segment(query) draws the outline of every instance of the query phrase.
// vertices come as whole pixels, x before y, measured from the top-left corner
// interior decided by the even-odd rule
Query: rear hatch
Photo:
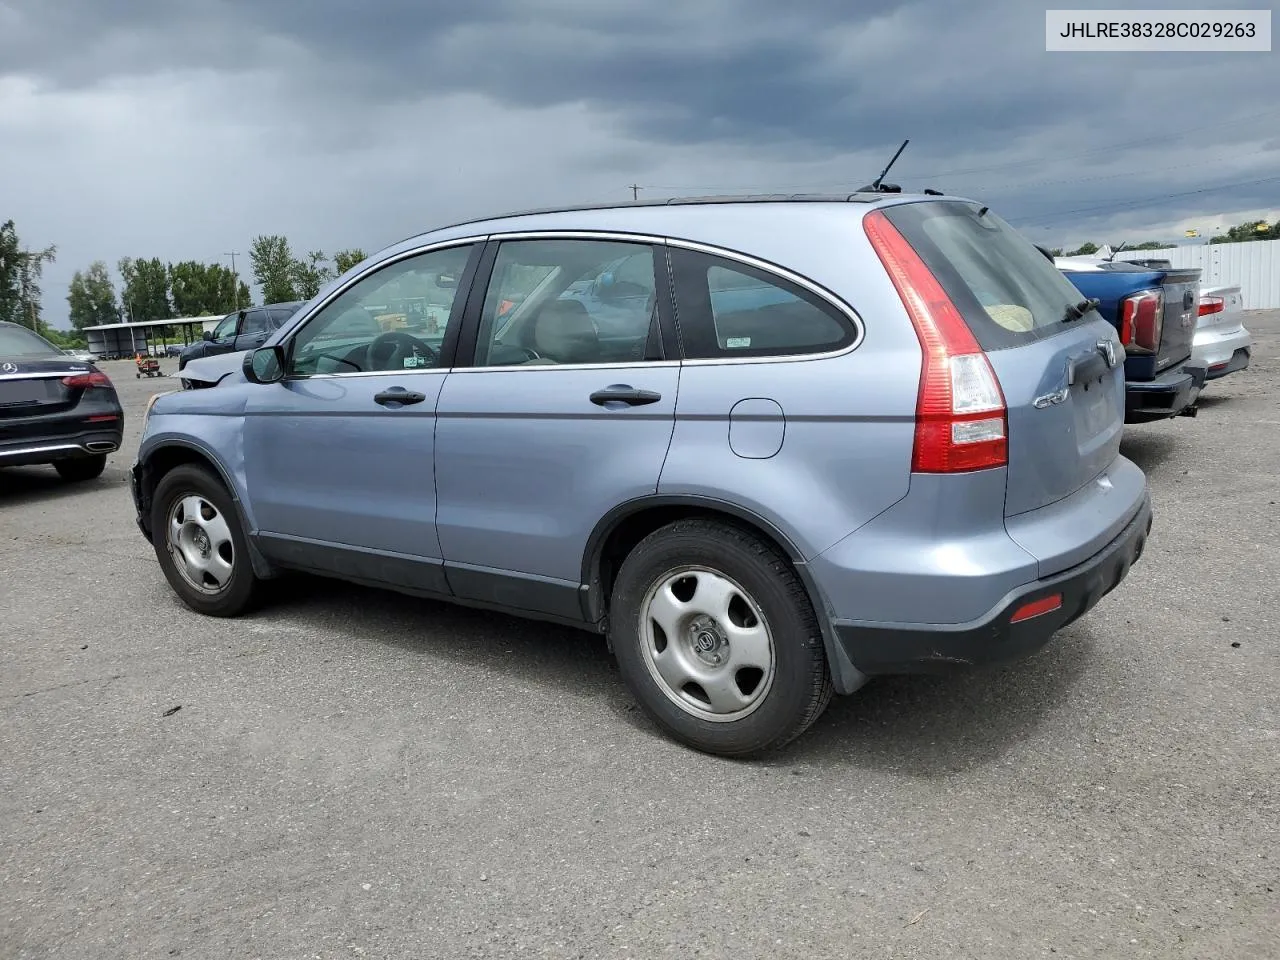
[[[948,200],[904,203],[885,208],[884,213],[925,262],[965,320],[992,365],[1005,399],[1008,419],[1008,458],[1005,512],[1007,518],[1055,504],[1101,476],[1118,457],[1124,417],[1124,352],[1115,329],[1093,309],[1078,309],[1083,297],[1037,248],[987,208],[970,202]],[[1081,539],[1102,538],[1128,518],[1097,516],[1098,531],[1080,531]]]

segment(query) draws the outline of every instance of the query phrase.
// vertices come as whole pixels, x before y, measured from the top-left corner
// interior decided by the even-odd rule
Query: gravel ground
[[[1123,451],[1150,473],[1157,515],[1152,543],[1124,586],[1037,656],[1016,666],[953,677],[881,680],[835,703],[807,737],[766,763],[724,762],[668,742],[635,710],[598,637],[304,577],[282,587],[279,601],[245,621],[204,620],[177,604],[135,526],[126,478],[146,397],[172,383],[134,379],[131,363],[106,364],[129,409],[131,434],[101,480],[74,488],[43,467],[3,471],[0,486],[0,958],[582,957],[1269,958],[1280,956],[1280,736],[1276,606],[1280,561],[1280,310],[1249,315],[1257,342],[1253,367],[1208,388],[1198,417],[1131,429]]]

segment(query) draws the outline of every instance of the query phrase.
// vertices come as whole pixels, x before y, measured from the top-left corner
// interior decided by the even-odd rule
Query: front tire
[[[702,519],[678,521],[653,533],[633,549],[620,568],[609,605],[613,646],[624,681],[647,714],[672,737],[698,750],[729,757],[756,756],[778,748],[798,737],[821,715],[833,693],[820,630],[810,601],[792,566],[768,543],[749,531],[728,524]]]
[[[53,463],[54,468],[63,479],[70,482],[83,482],[97,478],[103,473],[107,460],[106,455],[95,455],[57,461]]]
[[[151,505],[151,535],[157,558],[171,587],[189,608],[205,615],[234,618],[250,609],[257,598],[259,582],[252,568],[247,541],[234,503],[224,484],[206,468],[182,464],[165,474],[157,486]]]

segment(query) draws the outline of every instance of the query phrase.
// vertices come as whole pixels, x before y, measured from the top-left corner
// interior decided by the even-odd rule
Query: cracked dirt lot
[[[882,680],[835,704],[807,737],[767,763],[731,763],[694,754],[661,738],[633,709],[601,641],[588,635],[306,578],[282,587],[278,601],[247,621],[202,620],[175,602],[134,522],[125,478],[146,396],[168,385],[134,378],[131,364],[107,364],[131,415],[127,444],[100,481],[74,489],[38,468],[0,472],[0,958],[16,958],[662,957],[1192,957],[1258,960],[1280,957],[1280,663],[1276,643],[1280,560],[1280,310],[1248,317],[1257,342],[1253,368],[1208,388],[1199,417],[1131,429],[1123,450],[1150,474],[1157,520],[1148,552],[1124,585],[1041,654],[1016,666],[949,678]]]

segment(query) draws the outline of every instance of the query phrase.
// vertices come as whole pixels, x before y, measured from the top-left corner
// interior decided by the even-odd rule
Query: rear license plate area
[[[48,389],[44,380],[14,380],[16,381],[0,382],[0,406],[12,406],[38,403],[48,399]]]

